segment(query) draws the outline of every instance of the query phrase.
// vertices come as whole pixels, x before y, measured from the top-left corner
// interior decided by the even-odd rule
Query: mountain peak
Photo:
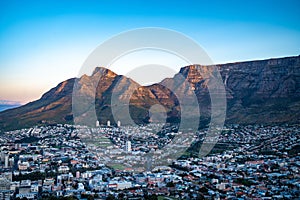
[[[93,72],[92,75],[93,76],[97,75],[95,74],[105,75],[111,77],[117,76],[117,74],[112,71],[111,70],[104,67],[96,67]]]
[[[196,81],[196,82],[200,81],[204,77],[207,72],[207,70],[201,68],[206,68],[206,69],[208,68],[203,66],[197,65],[188,65],[190,66],[186,66],[182,68],[181,68],[179,73],[188,80],[190,81],[193,80],[192,82]]]

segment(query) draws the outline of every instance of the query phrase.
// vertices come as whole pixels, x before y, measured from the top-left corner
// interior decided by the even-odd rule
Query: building
[[[19,193],[15,196],[18,198],[24,198],[26,197],[28,199],[33,199],[35,198],[37,194],[36,193],[32,193],[31,190],[31,181],[29,180],[22,180],[19,187]]]
[[[12,191],[8,190],[0,190],[0,199],[3,200],[10,200],[12,195]]]
[[[24,198],[29,199],[37,199],[37,193],[27,193],[23,194],[18,194],[17,193],[16,198],[20,198],[20,199]]]
[[[1,151],[1,161],[4,162],[5,158],[6,154],[7,156],[7,151]]]
[[[5,155],[5,168],[8,168],[9,166],[9,155]]]
[[[117,183],[117,190],[121,190],[125,189],[130,188],[132,187],[132,183],[127,181],[120,181],[118,182]]]
[[[37,184],[32,184],[30,189],[31,193],[38,193],[39,191],[39,185]]]
[[[76,173],[76,178],[79,179],[80,177],[80,172],[78,170]]]
[[[226,183],[219,183],[221,184],[217,184],[216,187],[218,190],[225,190],[226,186]]]
[[[0,188],[1,192],[3,189],[3,191],[8,190],[10,190],[10,181],[8,180],[4,177],[0,177]]]
[[[68,166],[59,166],[58,171],[60,173],[66,173],[70,171],[68,170],[70,170]]]
[[[14,160],[15,162],[14,157],[13,157],[9,159],[9,166],[12,167],[14,166]]]
[[[84,191],[85,190],[84,187],[83,183],[78,183],[78,190],[80,191]]]
[[[15,182],[11,182],[10,189],[10,190],[14,191],[18,188],[20,187],[20,182],[18,181],[13,181]]]
[[[21,161],[18,165],[18,167],[20,171],[25,170],[27,170],[29,166],[29,163],[27,162],[22,162],[21,164]]]
[[[109,190],[110,189],[117,190],[123,190],[129,188],[130,188],[132,187],[132,183],[127,181],[110,181],[108,185]]]
[[[131,145],[131,141],[126,141],[125,148],[126,153],[127,152],[131,152],[132,150]]]
[[[3,174],[2,172],[2,177],[6,178],[8,181],[12,181],[12,172],[4,172]]]

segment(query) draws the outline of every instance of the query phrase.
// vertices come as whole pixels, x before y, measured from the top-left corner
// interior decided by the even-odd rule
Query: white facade
[[[125,181],[121,181],[117,183],[117,190],[121,190],[125,189],[130,188],[132,187],[132,183],[130,182]]]
[[[68,166],[60,166],[58,169],[59,174],[60,173],[65,173],[70,171],[68,170],[70,170]]]
[[[8,168],[9,166],[9,156],[7,155],[5,155],[5,168]]]
[[[131,141],[126,141],[125,150],[127,152],[131,152],[132,150],[131,145]]]

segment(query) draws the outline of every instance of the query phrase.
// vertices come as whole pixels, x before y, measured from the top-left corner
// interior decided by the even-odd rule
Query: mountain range
[[[214,76],[213,66],[191,65],[182,68],[174,77],[165,79],[158,83],[148,86],[142,86],[133,80],[125,76],[117,74],[108,69],[98,66],[91,75],[84,75],[79,78],[72,78],[62,82],[44,94],[40,99],[19,107],[0,112],[0,130],[11,130],[45,123],[49,124],[58,123],[72,123],[77,120],[81,121],[89,116],[89,107],[94,106],[97,118],[103,125],[109,119],[112,124],[116,123],[115,117],[116,113],[124,125],[128,120],[125,107],[129,109],[130,116],[135,123],[147,123],[152,120],[148,110],[154,105],[159,104],[165,108],[168,122],[179,123],[182,118],[182,102],[190,103],[194,94],[202,117],[192,111],[186,112],[184,118],[200,120],[200,124],[207,124],[211,119],[211,98],[208,86]],[[260,124],[283,123],[300,123],[300,56],[288,57],[214,65],[220,72],[226,93],[226,115],[225,124]],[[84,101],[80,102],[80,106],[72,110],[73,91],[76,87],[76,93],[79,97],[92,98],[94,105],[86,105]],[[112,94],[116,100],[117,110],[112,112]],[[86,122],[86,125],[94,125],[96,122]]]
[[[5,110],[21,106],[21,103],[16,101],[5,100],[1,100],[0,98],[0,112]]]

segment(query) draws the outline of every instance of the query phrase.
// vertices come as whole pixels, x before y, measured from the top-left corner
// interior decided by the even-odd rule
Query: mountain
[[[257,123],[261,124],[278,123],[284,122],[295,123],[300,122],[300,56],[292,57],[273,59],[225,64],[217,65],[225,85],[227,100],[226,123],[253,124]],[[182,68],[180,72],[191,81],[195,81],[195,91],[197,94],[199,102],[204,98],[199,94],[203,93],[203,82],[206,79],[198,81],[199,77],[196,73],[196,68],[206,68],[205,66],[201,66],[189,66]]]
[[[201,114],[200,122],[209,123],[211,116],[211,97],[209,91],[209,85],[213,85],[214,70],[212,66],[193,65],[184,67],[172,78],[165,79],[159,83],[148,86],[141,86],[132,79],[115,73],[105,68],[97,67],[91,75],[83,75],[82,77],[69,79],[59,84],[47,92],[38,100],[20,107],[0,112],[0,129],[8,130],[35,125],[41,123],[71,123],[75,120],[93,126],[95,122],[83,121],[93,115],[94,107],[97,118],[102,124],[109,120],[113,123],[120,119],[123,124],[130,123],[127,111],[135,123],[146,123],[150,120],[149,109],[154,105],[159,104],[164,106],[169,122],[180,122],[182,112],[185,118],[196,119],[199,115],[193,105],[197,104]],[[300,56],[291,57],[233,63],[216,65],[220,72],[225,87],[227,104],[226,117],[226,123],[258,124],[281,123],[285,122],[292,123],[300,123]],[[72,102],[77,105],[72,111]],[[76,91],[73,95],[73,87]]]
[[[65,81],[59,84],[54,88],[45,93],[39,100],[29,103],[20,107],[0,112],[0,125],[1,129],[8,130],[25,127],[29,127],[46,121],[50,123],[61,122],[71,122],[71,109],[72,91],[75,79],[74,78]]]
[[[74,85],[73,103],[76,105],[73,110],[75,117],[75,122],[91,126],[95,125],[96,120],[99,120],[103,124],[110,120],[112,124],[116,124],[116,122],[120,120],[124,124],[130,123],[129,118],[126,112],[130,104],[130,110],[129,110],[131,117],[137,123],[142,123],[147,122],[148,114],[148,110],[150,105],[159,103],[151,92],[151,91],[135,82],[131,79],[121,75],[119,75],[105,68],[97,67],[94,71],[91,76],[84,75],[79,79],[77,79]],[[93,118],[94,110],[97,112],[94,121]],[[114,106],[115,114],[112,110],[112,106]]]
[[[300,123],[300,56],[295,57],[291,57],[258,61],[245,62],[221,65],[218,66],[226,87],[227,99],[227,116],[226,121],[229,123],[259,123],[263,124],[281,122],[296,123]]]
[[[73,123],[74,120],[72,111],[79,113],[77,120],[87,125],[95,125],[95,121],[81,121],[81,117],[84,119],[88,118],[91,108],[96,105],[97,118],[102,123],[106,123],[108,119],[113,123],[112,113],[110,108],[111,96],[113,92],[117,95],[117,99],[121,105],[124,103],[131,101],[131,114],[137,123],[143,123],[147,121],[148,109],[148,104],[155,104],[159,103],[151,92],[132,80],[124,76],[115,74],[115,73],[105,68],[97,67],[94,71],[91,76],[85,75],[79,78],[73,78],[62,82],[47,92],[38,100],[17,108],[0,112],[0,128],[4,130],[10,130],[25,127],[29,127],[38,124]],[[76,109],[72,110],[72,98],[77,95],[85,98]],[[87,99],[92,99],[93,104],[87,104]],[[122,119],[122,113],[120,113],[122,123],[126,123],[126,119]],[[73,88],[76,87],[76,95],[73,95]],[[138,88],[138,91],[133,91]],[[94,86],[96,91],[93,90]]]
[[[21,106],[21,103],[16,101],[4,100],[0,100],[0,112],[5,110]]]

